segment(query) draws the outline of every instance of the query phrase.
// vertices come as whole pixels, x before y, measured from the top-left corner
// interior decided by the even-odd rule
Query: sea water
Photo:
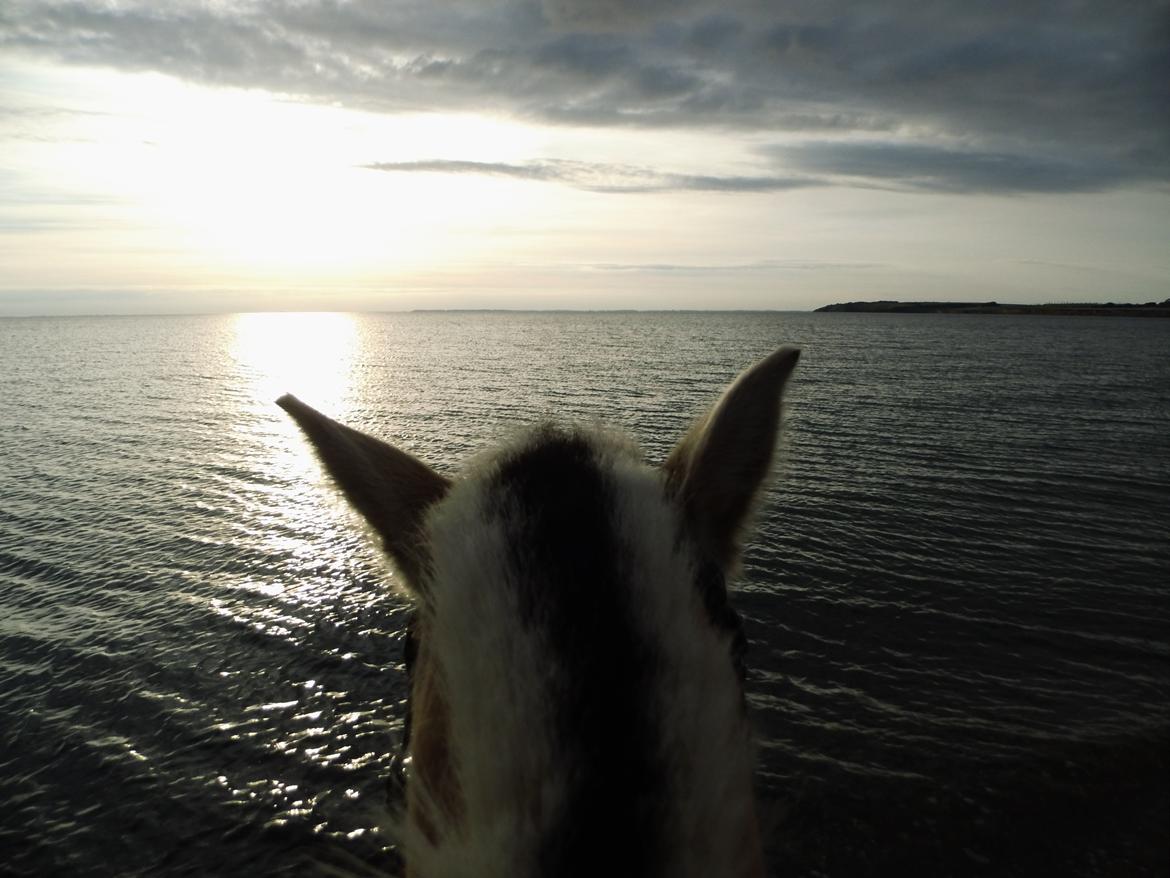
[[[402,631],[408,610],[377,554],[273,399],[286,391],[449,472],[518,425],[549,417],[625,428],[655,463],[737,372],[784,342],[804,349],[789,397],[776,477],[761,504],[733,595],[750,639],[748,700],[759,738],[758,785],[771,869],[777,874],[1036,874],[1050,867],[1089,875],[1099,860],[1132,875],[1160,867],[1170,703],[1170,321],[1107,318],[749,313],[431,313],[0,319],[0,873],[22,875],[304,875],[321,862],[393,868],[395,855],[376,828],[403,719]]]

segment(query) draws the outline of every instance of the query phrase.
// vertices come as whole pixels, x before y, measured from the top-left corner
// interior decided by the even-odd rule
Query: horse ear
[[[336,422],[287,393],[276,401],[297,423],[313,446],[323,466],[352,505],[381,537],[385,549],[413,589],[418,590],[430,560],[422,529],[426,510],[445,495],[450,485],[448,480],[412,456],[386,443]]]
[[[782,392],[798,360],[800,350],[785,346],[741,374],[706,415],[696,420],[663,465],[670,490],[681,500],[690,528],[705,552],[727,568],[738,560],[740,532],[752,508],[756,495],[769,471],[779,429]]]

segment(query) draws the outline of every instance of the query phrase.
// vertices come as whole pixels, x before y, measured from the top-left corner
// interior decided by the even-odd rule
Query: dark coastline
[[[1141,317],[1170,317],[1170,299],[1159,303],[1129,304],[1068,303],[1035,305],[988,302],[902,302],[889,300],[840,303],[824,306],[815,310],[819,312],[884,313],[908,314],[913,313],[1029,315],[1068,316],[1118,316]]]

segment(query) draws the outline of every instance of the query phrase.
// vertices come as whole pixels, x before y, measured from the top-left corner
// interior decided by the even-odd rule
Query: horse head
[[[377,534],[418,609],[413,631],[407,795],[396,828],[410,874],[432,878],[447,876],[597,876],[608,872],[644,876],[763,876],[763,862],[752,791],[753,745],[744,696],[744,636],[726,587],[738,564],[742,533],[770,467],[779,428],[782,391],[797,362],[798,350],[784,347],[743,373],[682,437],[661,466],[647,465],[631,441],[608,432],[545,424],[528,430],[451,479],[390,444],[337,423],[289,395],[277,401],[300,425],[338,487]]]

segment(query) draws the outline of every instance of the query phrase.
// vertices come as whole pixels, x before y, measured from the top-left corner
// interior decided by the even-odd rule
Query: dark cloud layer
[[[1165,0],[944,2],[808,0],[772,4],[763,0],[447,0],[296,0],[207,4],[155,2],[17,2],[0,7],[0,48],[128,70],[156,70],[198,82],[262,88],[382,111],[452,109],[497,112],[554,123],[768,132],[808,141],[771,152],[778,181],[807,177],[953,191],[1028,192],[1081,191],[1170,180],[1170,3]],[[720,182],[742,179],[713,175],[705,187],[696,179],[651,188],[720,188]],[[743,187],[768,188],[768,174]],[[536,173],[526,164],[515,175]]]

